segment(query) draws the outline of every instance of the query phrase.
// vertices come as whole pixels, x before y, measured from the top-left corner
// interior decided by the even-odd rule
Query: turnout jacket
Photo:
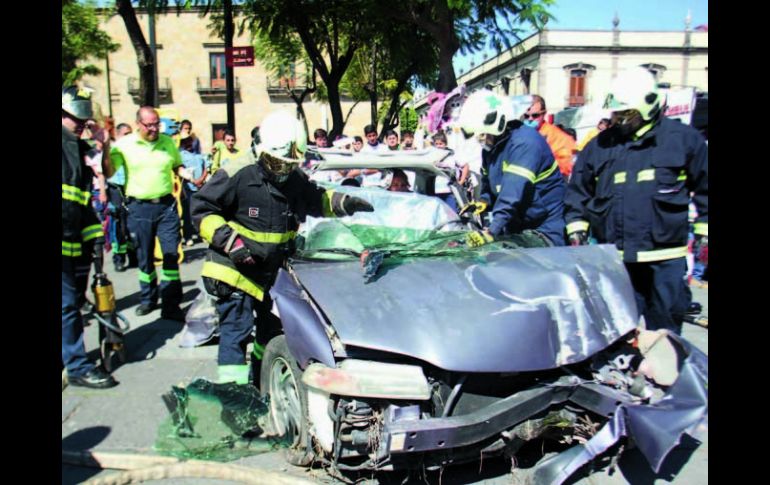
[[[334,216],[331,202],[333,191],[320,188],[299,169],[295,169],[280,188],[268,180],[268,176],[252,151],[248,150],[219,169],[203,187],[193,195],[191,203],[191,214],[202,238],[210,244],[202,270],[202,276],[221,281],[262,301],[264,292],[271,284],[276,272],[293,248],[293,243],[299,224],[308,216]],[[233,263],[224,249],[236,234],[242,239],[255,261],[253,265]]]
[[[84,243],[93,243],[96,239],[104,236],[103,229],[91,204],[91,184],[93,173],[85,163],[85,154],[90,150],[90,146],[62,125],[62,171],[61,175],[62,187],[62,257],[81,257],[84,253]]]
[[[637,140],[620,140],[613,129],[605,130],[587,144],[575,164],[565,200],[565,216],[568,234],[589,228],[600,243],[614,243],[621,252],[625,262],[647,262],[686,257],[689,227],[688,208],[691,192],[698,214],[694,227],[694,233],[708,236],[708,149],[704,139],[694,128],[667,118],[662,118]]]
[[[492,235],[518,233],[525,229],[536,229],[545,235],[556,245],[565,245],[564,232],[563,203],[565,184],[551,150],[545,139],[533,128],[524,125],[516,121],[512,130],[491,149],[482,153],[482,164],[481,199],[493,206],[489,230]]]

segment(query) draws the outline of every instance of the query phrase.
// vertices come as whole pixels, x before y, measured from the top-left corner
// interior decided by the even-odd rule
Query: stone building
[[[159,107],[161,112],[191,120],[194,132],[200,137],[205,152],[212,146],[213,131],[226,125],[227,119],[225,71],[225,48],[223,40],[213,35],[209,29],[210,17],[200,17],[200,9],[185,10],[178,14],[172,7],[168,12],[155,16],[159,94]],[[121,16],[115,15],[104,19],[102,27],[114,41],[120,43],[120,50],[109,55],[108,61],[100,66],[103,72],[98,77],[86,76],[83,80],[84,84],[94,89],[94,100],[100,104],[105,115],[111,111],[116,121],[135,125],[135,115],[138,108],[139,72],[136,55]],[[256,61],[253,67],[234,67],[235,89],[235,123],[238,148],[249,146],[251,130],[269,113],[276,108],[295,109],[296,105],[286,92],[286,86],[301,91],[303,87],[302,67],[288,66],[283,76],[272,76]],[[311,140],[313,131],[317,128],[331,129],[332,121],[328,104],[311,101],[308,96],[304,104]],[[370,110],[368,103],[360,103],[353,110],[344,131],[350,135],[363,134],[363,127],[369,123]],[[148,41],[148,16],[144,10],[137,8],[137,18]],[[237,28],[233,41],[234,47],[250,45],[248,33],[238,36]],[[353,101],[342,99],[343,114],[347,114],[353,105]]]

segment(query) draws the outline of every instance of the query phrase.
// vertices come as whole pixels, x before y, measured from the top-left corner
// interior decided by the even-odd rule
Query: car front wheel
[[[295,360],[290,353],[283,334],[272,339],[266,347],[262,362],[260,379],[261,393],[270,395],[270,411],[269,422],[272,429],[277,435],[284,437],[289,445],[286,458],[289,463],[298,466],[307,466],[311,464],[314,457],[312,451],[306,446],[309,442],[308,431],[307,390],[301,379],[302,373]]]

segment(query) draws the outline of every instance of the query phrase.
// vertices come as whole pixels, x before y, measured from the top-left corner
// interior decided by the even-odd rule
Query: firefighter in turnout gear
[[[192,198],[191,207],[192,216],[202,238],[210,244],[202,269],[204,284],[208,292],[217,298],[217,308],[220,320],[220,339],[218,357],[220,382],[247,383],[249,371],[245,356],[247,343],[254,326],[253,311],[270,311],[263,303],[269,299],[268,290],[286,257],[291,254],[298,226],[308,215],[318,217],[346,216],[358,211],[373,211],[373,207],[365,200],[317,187],[299,168],[307,142],[303,126],[290,112],[277,111],[265,118],[260,129],[260,142],[219,170]],[[259,360],[263,349],[256,341],[253,356]]]
[[[532,104],[532,96],[523,96],[512,98],[503,97],[488,90],[483,89],[475,92],[464,102],[458,123],[466,136],[483,134],[487,137],[483,145],[482,162],[481,205],[491,206],[491,221],[488,229],[469,233],[467,240],[469,246],[478,246],[492,241],[499,236],[518,233],[527,229],[536,231],[547,238],[551,244],[559,246],[564,245],[563,200],[565,185],[550,148],[544,138],[533,128],[523,125],[519,118]]]
[[[62,89],[62,305],[62,359],[70,385],[101,389],[115,386],[118,382],[87,358],[83,336],[83,323],[80,309],[85,302],[84,296],[88,281],[88,275],[93,254],[101,254],[104,238],[102,227],[90,203],[92,171],[85,163],[85,155],[90,148],[88,144],[80,138],[87,120],[93,116],[90,92],[71,86]]]
[[[663,104],[653,76],[646,69],[635,68],[622,72],[612,83],[604,105],[613,112],[611,127],[590,141],[579,155],[566,194],[565,205],[568,239],[572,245],[586,244],[588,231],[601,243],[613,243],[620,251],[634,288],[639,311],[644,317],[648,329],[666,329],[680,334],[683,318],[692,297],[686,283],[686,261],[688,237],[688,205],[691,195],[699,213],[693,228],[697,238],[708,237],[708,149],[704,139],[694,128],[662,116]]]

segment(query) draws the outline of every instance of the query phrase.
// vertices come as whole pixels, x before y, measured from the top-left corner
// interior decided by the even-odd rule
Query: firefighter
[[[696,238],[708,237],[708,150],[704,139],[694,128],[663,116],[663,103],[652,74],[642,68],[633,68],[619,74],[612,82],[604,106],[612,111],[611,127],[590,141],[579,155],[567,191],[565,205],[568,239],[572,245],[586,244],[589,229],[598,242],[615,244],[620,251],[634,288],[639,311],[644,316],[647,329],[666,329],[680,334],[683,318],[691,297],[686,281],[686,261],[688,237],[688,206],[691,191],[698,213],[694,226]]]
[[[83,324],[80,308],[83,302],[93,253],[101,253],[104,242],[103,229],[90,203],[92,171],[85,163],[85,154],[91,147],[80,138],[87,120],[93,116],[90,93],[74,86],[68,86],[62,90],[62,358],[70,385],[100,389],[116,386],[117,382],[107,373],[88,359],[85,349],[83,335]]]
[[[474,204],[478,213],[481,208],[491,206],[491,222],[486,230],[468,233],[468,243],[471,247],[491,242],[498,236],[517,233],[527,229],[536,231],[547,238],[553,245],[564,245],[563,201],[565,184],[546,140],[534,129],[523,124],[518,118],[532,103],[532,96],[510,99],[482,89],[473,93],[465,102],[460,113],[459,124],[466,136],[482,134],[486,136],[482,154],[482,185],[480,201]]]
[[[373,211],[373,207],[365,200],[319,188],[299,169],[307,143],[303,125],[288,111],[278,111],[269,115],[260,126],[261,142],[217,171],[206,185],[193,196],[191,206],[192,216],[202,238],[210,244],[202,269],[204,285],[208,293],[217,298],[217,308],[220,320],[220,340],[218,354],[219,382],[247,383],[249,371],[245,356],[247,340],[254,327],[253,312],[270,311],[262,303],[268,299],[268,290],[285,259],[291,252],[299,223],[307,216],[346,216],[358,211]],[[256,341],[253,356],[259,361],[263,348]]]

